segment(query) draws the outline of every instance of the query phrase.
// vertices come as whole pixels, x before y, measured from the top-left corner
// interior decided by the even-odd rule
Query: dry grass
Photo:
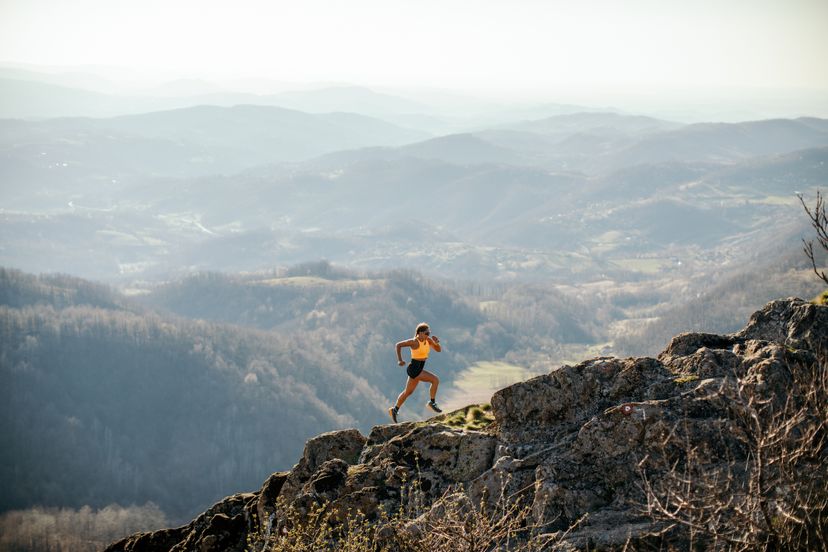
[[[516,551],[537,552],[550,549],[551,544],[565,538],[569,532],[547,533],[533,522],[531,502],[525,495],[509,497],[502,492],[497,499],[475,503],[461,487],[448,488],[434,503],[428,503],[416,480],[403,489],[398,509],[390,515],[380,508],[379,514],[371,519],[359,512],[342,512],[330,503],[316,504],[305,510],[279,502],[277,509],[283,514],[273,528],[248,538],[248,551],[279,552],[463,552]]]
[[[449,426],[455,428],[478,431],[486,430],[495,420],[492,410],[491,405],[487,403],[471,405],[465,407],[429,420],[429,424],[437,423]]]

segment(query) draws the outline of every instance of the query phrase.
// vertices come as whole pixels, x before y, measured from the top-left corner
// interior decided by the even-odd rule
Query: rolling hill
[[[175,519],[187,516],[236,488],[250,488],[274,469],[288,469],[307,438],[317,433],[354,426],[364,431],[387,418],[385,410],[406,379],[394,358],[393,343],[412,334],[414,325],[426,318],[447,348],[431,362],[447,387],[458,372],[480,359],[501,358],[507,351],[570,336],[587,337],[592,326],[588,309],[551,291],[544,296],[544,338],[517,327],[528,322],[526,315],[488,316],[456,292],[409,272],[358,274],[316,262],[280,272],[239,275],[201,274],[150,289],[150,294],[129,298],[108,287],[65,275],[32,275],[11,269],[0,269],[0,373],[3,410],[0,421],[0,483],[4,487],[0,511],[45,504],[72,507],[154,502]],[[402,414],[403,419],[417,419],[425,405],[412,399]],[[506,307],[528,298],[516,290],[500,298]]]
[[[108,180],[139,176],[193,176],[237,172],[255,165],[306,159],[332,151],[376,145],[398,145],[422,139],[426,134],[401,128],[377,119],[353,114],[335,113],[314,115],[275,107],[242,105],[233,107],[203,106],[103,119],[68,118],[40,121],[0,120],[0,149],[8,160],[36,173],[46,173],[55,168],[64,173],[82,170]],[[23,179],[22,169],[17,169],[18,178]]]
[[[386,418],[384,410],[405,379],[394,361],[393,343],[410,334],[422,316],[432,316],[453,351],[440,356],[439,372],[447,379],[468,359],[508,343],[478,342],[468,333],[486,320],[452,294],[410,275],[387,275],[367,280],[308,265],[280,278],[239,279],[208,275],[175,284],[153,296],[150,302],[185,312],[194,318],[159,314],[103,286],[64,276],[36,276],[0,268],[3,415],[0,419],[0,482],[4,489],[0,510],[43,504],[102,507],[113,502],[142,504],[152,500],[173,516],[188,515],[236,487],[249,487],[277,466],[288,467],[306,439],[317,432],[346,427],[366,428]],[[246,327],[221,321],[207,322],[205,318],[231,320]],[[408,415],[416,415],[417,407],[412,402]]]

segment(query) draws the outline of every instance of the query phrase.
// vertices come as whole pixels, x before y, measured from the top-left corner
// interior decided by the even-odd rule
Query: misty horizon
[[[366,81],[290,81],[259,74],[212,76],[206,74],[152,70],[137,71],[133,68],[95,65],[57,66],[0,61],[0,79],[51,83],[57,86],[119,97],[191,99],[190,105],[207,104],[219,100],[222,95],[244,95],[243,102],[252,104],[279,95],[335,90],[360,89],[411,101],[410,112],[429,112],[469,117],[505,109],[528,109],[551,104],[570,107],[572,111],[614,112],[657,117],[684,123],[707,122],[737,122],[766,119],[808,117],[828,117],[828,89],[776,86],[714,86],[616,85],[588,86],[568,84],[529,89],[452,88],[438,83],[404,86]],[[60,116],[77,116],[69,113]],[[133,112],[143,111],[136,107]]]
[[[235,92],[264,95],[336,86],[356,86],[411,99],[441,111],[494,109],[499,103],[523,106],[550,103],[657,116],[684,122],[725,122],[806,116],[828,117],[828,75],[821,54],[828,50],[828,37],[820,24],[828,19],[828,4],[814,0],[746,2],[656,2],[636,0],[622,4],[597,0],[577,5],[529,0],[515,5],[496,1],[439,3],[431,0],[417,3],[360,0],[343,4],[326,0],[314,0],[297,5],[255,1],[241,9],[220,1],[132,5],[127,2],[83,1],[71,4],[40,1],[3,4],[0,14],[0,66],[60,74],[59,84],[111,94],[195,96]]]

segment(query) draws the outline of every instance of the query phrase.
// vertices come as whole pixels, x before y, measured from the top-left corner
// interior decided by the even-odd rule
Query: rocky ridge
[[[134,535],[111,545],[107,551],[244,551],[252,541],[262,543],[284,523],[278,504],[290,504],[302,512],[324,502],[341,517],[358,510],[370,519],[399,508],[407,484],[416,480],[426,505],[435,505],[448,489],[462,489],[476,502],[505,494],[529,498],[533,522],[549,533],[571,529],[553,545],[560,550],[614,550],[631,544],[633,549],[669,543],[682,549],[686,544],[670,525],[646,515],[642,469],[656,487],[685,452],[664,447],[666,437],[680,424],[712,465],[747,455],[737,430],[728,424],[733,408],[724,389],[747,384],[769,401],[785,400],[794,366],[814,364],[816,353],[828,350],[828,308],[795,299],[773,301],[754,314],[743,330],[729,335],[690,333],[677,336],[657,358],[595,358],[573,366],[566,366],[498,391],[490,400],[495,422],[482,431],[451,426],[447,414],[425,422],[375,426],[367,437],[352,429],[319,435],[307,442],[302,458],[291,471],[272,474],[259,491],[229,496],[184,527]],[[828,453],[823,448],[821,456],[811,460],[816,474],[824,474]]]

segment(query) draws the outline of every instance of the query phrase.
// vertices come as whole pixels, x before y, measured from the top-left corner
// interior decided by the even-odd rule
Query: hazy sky
[[[604,85],[644,89],[648,87],[724,87],[745,86],[828,89],[828,0],[510,0],[235,0],[0,0],[0,61],[52,65],[105,64],[147,70],[164,70],[176,75],[213,77],[263,76],[288,81],[334,81],[376,85],[415,85],[462,89],[542,90],[558,86],[589,87]]]

